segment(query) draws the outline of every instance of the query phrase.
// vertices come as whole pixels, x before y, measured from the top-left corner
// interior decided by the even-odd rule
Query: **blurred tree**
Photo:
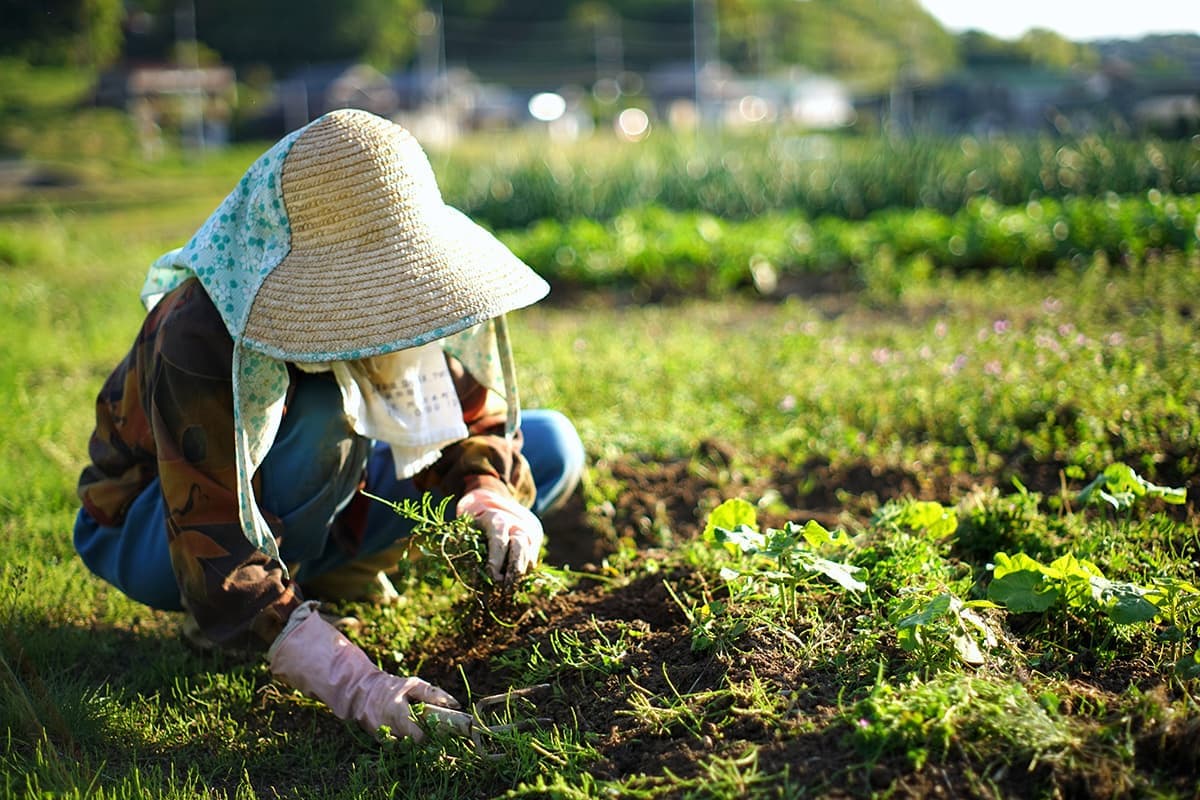
[[[1058,70],[1065,70],[1081,67],[1092,67],[1099,63],[1099,54],[1092,48],[1085,44],[1073,42],[1050,30],[1035,28],[1025,33],[1017,42],[1017,46],[1028,54],[1029,63]]]
[[[544,57],[559,47],[581,56],[580,47],[567,41],[591,41],[580,34],[594,30],[606,20],[632,40],[625,51],[629,68],[643,68],[645,59],[637,57],[647,48],[632,46],[635,38],[644,39],[653,32],[660,36],[659,59],[691,57],[696,14],[703,25],[715,9],[716,25],[699,33],[718,43],[722,60],[744,72],[767,72],[795,63],[874,87],[886,86],[902,74],[909,79],[934,79],[958,66],[956,40],[914,0],[607,0],[442,0],[440,5],[456,42],[471,42],[470,53],[451,53],[451,58],[479,59],[500,58],[516,49],[535,50]],[[558,33],[557,39],[545,35],[552,30]]]
[[[970,68],[982,68],[1028,66],[1039,66],[1057,70],[1065,70],[1077,67],[1091,67],[1099,63],[1099,55],[1096,50],[1085,44],[1073,42],[1050,30],[1033,28],[1016,40],[1004,40],[976,30],[965,31],[959,38],[960,52],[964,65]]]
[[[408,61],[416,47],[416,35],[411,24],[424,5],[420,0],[343,0],[333,3],[322,0],[204,0],[195,4],[197,37],[234,66],[268,65],[282,73],[304,64],[336,61],[365,61],[387,71]]]
[[[815,71],[834,74],[865,88],[881,88],[902,77],[907,80],[933,80],[957,67],[958,57],[955,39],[915,0],[721,0],[722,31],[755,45],[761,53],[763,47],[782,62],[804,65]],[[725,47],[735,46],[732,40]]]
[[[113,62],[121,52],[123,5],[121,0],[1,0],[0,8],[0,55],[18,57],[34,64],[103,67]]]
[[[967,30],[960,35],[958,40],[962,60],[965,66],[972,68],[1019,65],[1028,64],[1028,52],[1019,46],[1016,42],[1002,39],[978,30]]]

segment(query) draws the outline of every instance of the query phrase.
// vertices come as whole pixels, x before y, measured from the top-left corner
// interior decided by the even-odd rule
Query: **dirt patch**
[[[786,512],[760,511],[760,524],[772,526],[815,519],[828,527],[866,521],[879,504],[903,496],[953,503],[977,487],[999,486],[1003,478],[964,476],[933,468],[917,474],[901,468],[868,464],[837,465],[817,458],[793,464],[781,458],[742,469],[732,449],[710,440],[686,457],[659,461],[631,456],[593,466],[594,492],[576,494],[546,525],[550,562],[597,574],[567,593],[544,598],[499,620],[474,617],[464,632],[429,642],[420,670],[422,676],[461,697],[485,695],[536,682],[529,654],[540,653],[551,676],[553,695],[538,702],[537,713],[564,727],[584,732],[601,757],[589,770],[600,779],[643,781],[661,789],[664,776],[683,785],[704,780],[715,758],[773,777],[797,793],[830,797],[981,797],[1037,795],[1051,787],[1068,795],[1122,796],[1121,774],[1107,778],[1103,755],[1082,757],[1065,773],[1052,763],[1005,769],[967,757],[935,759],[916,769],[903,754],[866,756],[855,747],[844,709],[869,688],[879,664],[895,668],[903,657],[892,645],[832,662],[804,663],[773,632],[744,631],[731,649],[696,651],[689,619],[672,594],[701,597],[695,574],[682,569],[643,573],[663,549],[698,536],[708,511],[730,496],[756,501],[772,490]],[[1063,698],[1065,714],[1076,704],[1093,708],[1116,707],[1131,684],[1150,692],[1162,677],[1133,657],[1103,664],[1084,651],[1059,665],[1073,679]],[[1183,790],[1196,754],[1196,722],[1147,719],[1134,728],[1140,769]],[[1024,485],[1043,494],[1058,493],[1063,478],[1056,464],[1022,471]],[[634,580],[612,584],[601,562],[631,544],[635,551]],[[763,694],[751,703],[748,686]],[[764,718],[762,696],[771,698]]]
[[[773,492],[787,512],[760,511],[760,524],[777,527],[789,520],[802,523],[811,519],[833,528],[851,518],[864,523],[879,504],[904,496],[952,502],[951,494],[967,491],[972,484],[963,478],[933,471],[921,475],[898,468],[867,464],[836,465],[818,457],[794,464],[779,457],[756,465],[752,472],[739,467],[733,450],[720,442],[704,441],[688,457],[663,460],[634,456],[595,465],[598,482],[620,488],[609,493],[616,498],[588,509],[581,494],[576,493],[560,511],[546,521],[547,559],[551,564],[577,567],[596,563],[617,550],[620,540],[630,540],[638,547],[657,547],[693,538],[700,533],[708,512],[728,498],[739,497],[755,502]]]
[[[965,474],[940,465],[924,465],[920,472],[894,466],[865,462],[838,464],[816,457],[798,461],[777,457],[756,460],[752,468],[742,467],[732,447],[712,440],[700,442],[692,454],[667,460],[629,454],[618,461],[596,463],[592,467],[599,494],[615,498],[589,506],[578,491],[561,510],[545,521],[548,563],[576,568],[597,564],[617,550],[622,539],[640,548],[666,546],[698,536],[710,510],[729,498],[739,497],[756,503],[770,493],[778,495],[778,504],[759,513],[760,525],[778,527],[788,520],[801,523],[812,519],[830,528],[849,523],[865,524],[881,504],[903,497],[938,501],[951,506],[973,491],[996,488],[1003,492],[1013,491],[1012,476],[1018,476],[1027,490],[1050,497],[1063,491],[1065,464],[1032,462],[1017,453],[995,474]],[[1173,486],[1186,486],[1189,498],[1200,497],[1200,476],[1159,477]],[[1165,507],[1162,512],[1180,521],[1200,518],[1193,500],[1187,507]]]

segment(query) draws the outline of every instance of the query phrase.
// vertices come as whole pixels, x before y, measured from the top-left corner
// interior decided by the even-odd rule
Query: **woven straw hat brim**
[[[417,346],[452,334],[489,319],[536,303],[548,294],[549,285],[496,238],[452,207],[442,205],[440,214],[425,214],[421,234],[402,241],[381,241],[369,247],[292,251],[264,281],[252,306],[243,337],[249,346],[283,360],[302,361],[350,360]]]
[[[246,345],[278,358],[295,361],[350,360],[420,345],[538,301],[550,290],[546,282],[485,230],[443,202],[428,159],[414,138],[400,126],[367,112],[347,109],[329,113],[307,127],[292,145],[281,170],[280,191],[290,226],[290,251],[265,278],[251,305],[242,334]]]

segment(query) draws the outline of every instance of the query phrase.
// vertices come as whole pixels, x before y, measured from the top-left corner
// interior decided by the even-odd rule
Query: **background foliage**
[[[448,56],[455,62],[498,77],[517,77],[522,58],[560,64],[600,57],[600,40],[617,35],[624,40],[621,67],[636,71],[673,60],[690,62],[697,35],[717,48],[713,53],[740,71],[768,73],[791,64],[835,75],[868,89],[887,86],[900,76],[908,80],[936,79],[963,65],[1036,63],[1061,68],[1095,61],[1094,51],[1047,31],[1034,31],[1011,43],[976,31],[955,37],[913,0],[711,0],[695,4],[687,0],[556,0],[534,3],[527,0],[445,0],[437,5],[444,17]],[[195,28],[199,41],[222,59],[240,68],[265,67],[280,75],[307,63],[364,59],[386,70],[409,64],[420,46],[419,0],[348,0],[334,4],[313,0],[238,3],[225,0],[194,2]],[[182,16],[193,7],[170,0],[52,0],[5,0],[2,6],[5,23],[0,32],[0,55],[15,56],[40,65],[69,64],[103,67],[123,58],[138,60],[170,58]]]

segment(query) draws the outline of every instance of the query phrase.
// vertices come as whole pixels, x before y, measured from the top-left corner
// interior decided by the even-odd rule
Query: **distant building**
[[[98,105],[125,109],[133,118],[144,155],[152,158],[162,150],[164,129],[179,130],[185,145],[196,147],[221,146],[229,141],[229,126],[238,100],[234,69],[222,66],[211,66],[192,69],[163,65],[138,65],[109,70],[101,75],[93,91],[93,101]]]
[[[725,65],[714,64],[697,72],[692,62],[675,62],[648,71],[645,78],[645,88],[659,116],[670,121],[703,119],[733,128],[748,128],[765,124],[789,124],[808,129],[829,129],[845,126],[853,121],[855,112],[850,91],[842,82],[830,76],[794,69],[773,76],[742,76]]]
[[[897,84],[888,93],[860,98],[856,104],[862,123],[902,134],[910,132],[985,135],[997,133],[1073,133],[1114,129],[1183,137],[1200,133],[1200,77],[1136,77],[1133,71],[1111,62],[1092,72],[1059,72],[1022,66],[966,71],[937,84]]]
[[[294,130],[332,110],[351,107],[390,117],[400,108],[400,98],[389,77],[369,65],[358,63],[333,63],[308,66],[297,71],[278,83],[276,102],[282,118],[282,131]]]

